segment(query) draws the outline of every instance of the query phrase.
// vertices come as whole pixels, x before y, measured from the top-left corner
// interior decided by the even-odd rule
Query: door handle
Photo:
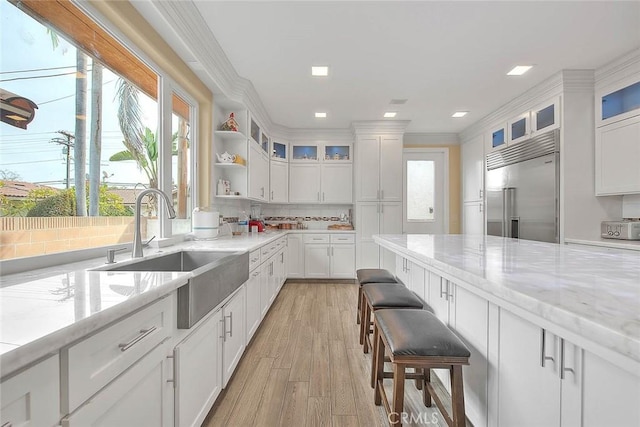
[[[317,200],[320,201],[320,194],[321,193],[317,192]]]
[[[483,195],[483,190],[481,189],[479,189],[479,198],[482,199]]]
[[[229,317],[229,322],[230,326],[229,331],[229,337],[231,338],[233,335],[233,312],[231,312],[228,317]]]
[[[380,199],[384,199],[384,190],[380,190]]]
[[[565,341],[562,337],[560,340],[560,367],[559,371],[560,379],[563,380],[565,379],[565,372],[571,372],[575,377],[575,372],[573,368],[567,368],[566,366],[565,353]]]
[[[483,207],[482,203],[480,203],[479,208],[479,212],[482,213],[483,211]]]
[[[156,326],[154,326],[150,328],[145,330],[140,330],[140,335],[137,336],[128,342],[119,344],[119,347],[122,352],[124,352],[143,339],[152,333],[156,330]]]
[[[274,192],[272,189],[271,194],[271,200],[275,199],[274,198]]]
[[[443,290],[443,280],[441,277],[440,282],[440,295],[441,299],[443,296],[446,300],[447,299],[448,291]]]
[[[546,367],[546,361],[552,361],[554,364],[555,362],[554,358],[550,356],[546,356],[546,331],[543,327],[541,330],[541,367],[544,368]]]
[[[222,324],[222,329],[223,335],[219,337],[223,339],[223,342],[226,342],[226,321],[224,315],[223,317],[220,321]]]

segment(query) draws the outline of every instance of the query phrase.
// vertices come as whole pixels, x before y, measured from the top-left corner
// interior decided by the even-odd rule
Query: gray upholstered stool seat
[[[382,269],[358,269],[356,273],[358,282],[361,287],[363,284],[372,283],[396,283],[397,281],[393,274],[391,274],[388,270]]]
[[[367,353],[370,346],[370,341],[369,336],[371,332],[372,321],[371,320],[371,313],[379,309],[388,308],[402,308],[423,309],[423,301],[403,285],[399,284],[379,283],[370,283],[362,286],[360,344],[363,345],[363,351]]]
[[[370,283],[397,283],[397,281],[393,274],[384,269],[358,269],[356,273],[359,286],[358,290],[357,311],[357,323],[359,324],[361,320],[360,317],[362,293],[362,285]]]
[[[448,426],[465,427],[465,419],[462,366],[469,364],[470,351],[460,339],[443,323],[433,314],[425,310],[405,309],[378,310],[374,314],[374,346],[371,377],[375,393],[374,397],[376,406],[384,403],[391,425],[402,425],[400,416],[393,419],[393,414],[403,414],[404,405],[404,387],[405,379],[414,379],[422,382],[423,400],[424,406],[431,406],[433,398]],[[444,404],[435,392],[430,380],[430,371],[433,367],[449,369],[451,381],[451,409],[448,413]],[[390,404],[383,385],[384,378],[391,378],[393,382],[393,396]],[[389,355],[388,361],[392,364],[393,372],[384,372],[385,353]],[[416,373],[408,373],[404,370],[408,367],[416,368]]]

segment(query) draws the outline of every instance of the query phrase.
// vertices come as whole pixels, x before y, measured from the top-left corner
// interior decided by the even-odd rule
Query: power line
[[[40,106],[55,102],[61,100],[71,98],[76,96],[75,92],[74,94],[69,95],[59,98],[43,102],[38,103],[38,106]],[[106,82],[102,85],[103,87],[108,84],[109,84],[116,80],[114,79],[111,80]]]
[[[0,80],[0,82],[8,82],[22,80],[38,79],[42,78],[46,78],[64,76],[68,75],[77,74],[76,71],[72,71],[72,72],[47,75],[40,76],[22,77],[7,79]]]
[[[52,159],[50,160],[30,161],[24,162],[20,162],[6,163],[0,164],[0,166],[8,166],[20,164],[42,163],[46,162],[50,162],[57,161],[55,162],[62,161],[61,159]]]
[[[46,71],[62,69],[70,68],[74,68],[77,66],[73,65],[69,65],[71,66],[51,67],[47,68],[29,69],[25,70],[5,71],[0,71],[0,75],[3,74],[11,74],[22,73],[31,72]]]

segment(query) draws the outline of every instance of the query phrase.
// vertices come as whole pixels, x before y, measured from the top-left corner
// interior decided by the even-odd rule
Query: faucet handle
[[[110,264],[115,263],[115,253],[118,252],[123,251],[129,249],[126,247],[122,247],[118,248],[112,248],[107,250],[107,262],[105,263]]]

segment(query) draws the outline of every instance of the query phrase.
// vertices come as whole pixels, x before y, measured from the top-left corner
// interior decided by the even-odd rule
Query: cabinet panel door
[[[357,269],[366,268],[380,268],[380,254],[381,250],[377,243],[370,241],[359,241],[357,247]]]
[[[350,279],[355,277],[355,244],[339,244],[331,246],[331,278],[346,278]]]
[[[380,234],[402,234],[402,225],[403,221],[402,203],[389,202],[380,203]]]
[[[273,202],[284,203],[288,202],[288,164],[284,162],[272,161],[270,165],[270,201]]]
[[[403,165],[402,158],[403,142],[401,136],[382,136],[380,144],[380,165],[379,169],[380,179],[380,199],[384,201],[402,201],[402,194],[403,190],[402,179],[402,169]]]
[[[260,147],[256,144],[250,144],[248,163],[248,173],[249,177],[248,192],[248,197],[256,199],[261,199],[265,196],[264,191],[264,181],[263,177],[264,169],[262,152]]]
[[[57,354],[20,373],[0,383],[1,406],[0,411],[0,425],[32,427],[58,425],[60,414],[60,382],[59,359]]]
[[[407,259],[400,255],[396,255],[395,268],[395,272],[396,278],[406,285],[408,284],[409,278],[407,267]]]
[[[488,301],[456,285],[453,299],[452,318],[451,323],[457,334],[471,351],[471,364],[463,367],[463,375],[466,414],[475,427],[487,426],[487,404],[488,378],[487,380],[488,336]]]
[[[475,234],[480,235],[484,234],[484,212],[483,201],[476,202],[464,203],[463,208],[463,234]]]
[[[288,272],[287,277],[292,278],[304,278],[304,250],[302,240],[302,235],[287,235],[288,246],[287,249],[288,255],[287,266]]]
[[[356,155],[355,159],[357,176],[355,180],[356,186],[356,201],[374,201],[378,200],[379,194],[380,164],[380,149],[378,137],[359,137],[356,144]]]
[[[217,397],[222,389],[222,366],[221,362],[222,340],[221,336],[222,310],[218,310],[211,315],[174,349],[175,376],[176,380],[175,397],[175,418],[177,427],[200,425],[203,421]]]
[[[330,245],[326,244],[305,244],[305,278],[330,278],[330,267],[329,263],[330,255]]]
[[[483,199],[484,164],[484,139],[481,135],[469,141],[464,143],[461,148],[462,152],[463,188],[463,201],[475,201]]]
[[[290,164],[289,167],[290,178],[289,183],[289,201],[300,203],[316,203],[320,202],[320,177],[321,173],[319,164]]]
[[[245,294],[246,290],[243,285],[228,303],[223,308],[223,323],[225,339],[223,337],[223,386],[226,386],[234,371],[244,351],[246,343],[245,336]]]
[[[549,360],[545,362],[546,367],[541,367],[543,352],[541,328],[501,308],[499,326],[499,339],[498,418],[500,427],[517,426],[521,427],[560,426],[560,381],[556,364],[558,362],[557,339],[547,332],[544,355],[553,357],[554,361]]]
[[[596,163],[596,195],[616,194],[640,192],[640,117],[636,117],[596,129],[596,149],[595,153]]]
[[[323,164],[321,167],[322,172],[321,177],[322,182],[321,187],[322,196],[321,199],[323,203],[352,203],[352,164]]]
[[[247,343],[251,339],[260,324],[261,317],[261,310],[260,279],[261,269],[257,268],[250,273],[249,279],[246,283],[246,313],[245,317],[246,325],[246,337]]]
[[[409,279],[410,289],[415,293],[421,298],[426,301],[426,297],[424,293],[425,285],[425,269],[416,264],[409,262]]]
[[[148,354],[106,387],[94,398],[88,401],[73,413],[62,420],[62,427],[73,427],[152,426],[170,427],[174,425],[169,405],[173,405],[173,384],[167,382],[165,371],[166,366],[169,360],[166,356],[168,350],[166,345],[160,345]]]
[[[380,233],[379,218],[379,204],[375,202],[371,203],[363,203],[357,205],[356,216],[356,232],[359,240],[364,241],[372,241],[372,235]]]
[[[640,425],[640,373],[631,373],[587,351],[584,351],[583,372],[583,427],[590,427],[602,426],[631,427]]]
[[[270,260],[263,262],[260,268],[260,296],[261,318],[263,318],[268,310],[269,306],[270,292],[270,281],[271,261]]]

